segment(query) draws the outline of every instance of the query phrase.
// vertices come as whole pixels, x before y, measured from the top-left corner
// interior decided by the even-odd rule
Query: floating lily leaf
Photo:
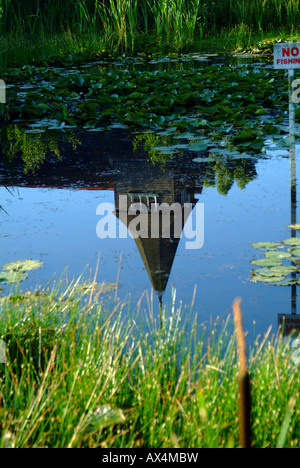
[[[279,248],[284,248],[284,245],[274,242],[260,242],[256,243],[253,243],[251,246],[256,249],[265,250],[275,250]]]
[[[291,254],[296,257],[300,257],[300,248],[294,248],[290,250]]]
[[[300,230],[300,224],[291,224],[286,226],[288,227],[286,228],[289,228],[295,230]]]
[[[238,135],[234,138],[234,142],[237,143],[237,142],[250,141],[255,140],[257,137],[257,132],[252,130],[244,130]]]
[[[11,284],[18,283],[28,278],[28,274],[25,272],[21,270],[19,271],[13,271],[1,272],[0,275],[0,284]]]
[[[174,137],[174,139],[181,139],[190,140],[194,140],[198,137],[197,136],[196,134],[187,132],[188,133],[183,133]]]
[[[259,282],[270,283],[274,284],[279,283],[284,280],[285,280],[285,276],[281,276],[275,277],[277,276],[270,277],[255,275],[249,280],[252,282]]]
[[[287,259],[291,257],[291,253],[283,251],[269,251],[265,252],[265,257],[271,259],[278,260],[283,259]]]
[[[114,291],[119,288],[119,284],[117,283],[112,283],[108,282],[100,284],[101,283],[87,281],[87,282],[82,283],[78,283],[73,289],[73,291],[80,293],[81,295],[90,294],[93,292],[96,294],[105,294]]]
[[[199,141],[193,144],[189,145],[188,149],[191,151],[205,151],[208,147],[208,145],[206,141]]]
[[[290,141],[289,137],[286,137],[282,139],[277,142],[277,146],[284,147],[289,147],[290,145]]]
[[[151,148],[155,151],[158,151],[163,153],[166,154],[172,154],[178,151],[179,150],[187,149],[188,147],[188,145],[184,144],[176,144],[178,145],[163,146],[159,147],[155,147]]]
[[[265,266],[269,267],[282,265],[280,261],[266,258],[264,259],[256,259],[251,261],[251,264],[261,266]]]
[[[280,275],[284,275],[286,276],[299,270],[300,269],[296,266],[292,266],[280,265],[279,266],[275,266],[271,268],[270,267],[270,272],[271,272],[275,275],[273,276]]]
[[[265,268],[256,269],[252,271],[253,275],[255,275],[267,277],[278,277],[278,273],[277,275],[274,271],[271,271],[271,268],[269,268],[265,267]]]
[[[294,284],[297,284],[299,280],[296,278],[290,278],[290,279],[279,283],[278,286],[290,286]]]
[[[3,266],[3,270],[6,271],[15,271],[13,272],[20,271],[30,271],[41,268],[43,266],[43,262],[42,262],[38,260],[27,260],[23,261],[19,261],[8,263],[7,264]]]
[[[300,245],[300,238],[289,238],[287,239],[286,239],[282,242],[286,245]]]
[[[195,158],[194,157],[193,162],[199,163],[210,162],[214,161],[214,159],[209,157],[204,157],[202,158]]]

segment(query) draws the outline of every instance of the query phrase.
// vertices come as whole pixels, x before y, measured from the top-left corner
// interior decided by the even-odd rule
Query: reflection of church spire
[[[183,210],[181,224],[182,228],[180,233],[177,233],[175,238],[174,217],[174,213],[170,213],[170,237],[166,238],[162,237],[162,215],[158,214],[154,217],[150,208],[147,213],[143,213],[139,215],[125,213],[120,210],[119,199],[116,198],[116,216],[123,222],[126,215],[126,226],[131,232],[130,224],[138,215],[141,220],[143,224],[148,226],[148,230],[147,237],[140,236],[135,238],[135,241],[152,285],[153,289],[156,293],[161,304],[162,298],[167,286],[172,267],[176,254],[180,239],[179,234],[181,235],[184,225]],[[156,219],[158,222],[158,228],[159,236],[151,238],[151,232]],[[127,211],[131,205],[132,197],[127,195]],[[134,234],[133,230],[131,233]]]
[[[199,194],[202,190],[202,185],[196,188],[194,183],[190,181],[191,189],[186,183],[182,183],[171,170],[163,171],[160,167],[154,166],[146,161],[134,161],[118,161],[118,174],[115,178],[115,195],[116,215],[130,231],[131,222],[138,217],[142,225],[147,227],[147,233],[142,231],[140,236],[134,238],[153,288],[156,293],[161,307],[163,295],[166,289],[185,222],[183,209],[179,213],[169,212],[169,235],[163,234],[165,228],[163,224],[161,211],[154,215],[156,206],[166,203],[169,207],[175,203],[183,208],[185,202],[194,206],[196,201],[193,194],[196,190]],[[143,209],[138,215],[136,210],[133,214],[128,213],[128,208],[133,205],[137,210],[140,205]],[[126,199],[126,206],[120,206],[120,199]],[[153,228],[156,233],[158,228],[159,235],[153,236]],[[138,231],[142,228],[139,226]]]

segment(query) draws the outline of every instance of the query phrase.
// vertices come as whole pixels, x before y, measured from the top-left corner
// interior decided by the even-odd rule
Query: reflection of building
[[[69,188],[88,190],[115,190],[116,215],[120,219],[120,214],[118,202],[120,195],[125,195],[128,203],[141,203],[150,208],[152,204],[160,204],[165,203],[169,205],[176,203],[182,206],[187,202],[194,206],[196,202],[195,194],[201,194],[207,164],[193,163],[190,158],[182,156],[166,162],[163,166],[147,161],[144,151],[133,152],[132,143],[127,133],[119,129],[114,132],[108,133],[84,133],[81,142],[75,152],[70,145],[64,141],[60,142],[62,159],[52,158],[46,159],[41,167],[34,174],[30,173],[24,174],[23,165],[16,160],[11,174],[0,165],[0,178],[3,172],[3,185],[10,186]],[[160,300],[166,288],[180,239],[174,235],[175,216],[172,212],[170,218],[171,229],[169,238],[165,238],[161,235],[155,238],[137,238],[135,241],[154,290],[156,291]],[[184,211],[180,213],[182,228],[184,227]],[[134,217],[129,215],[126,229]],[[161,218],[159,218],[159,232],[162,233]],[[151,230],[151,220],[149,224]]]
[[[130,229],[130,224],[137,214],[128,214],[129,206],[134,203],[137,208],[141,202],[148,210],[138,218],[146,217],[145,223],[148,227],[147,235],[136,237],[135,241],[154,290],[157,294],[160,301],[166,288],[182,232],[185,223],[184,204],[196,205],[195,193],[201,193],[203,184],[198,170],[197,174],[188,173],[188,165],[183,175],[178,165],[170,164],[163,168],[143,160],[118,160],[113,166],[118,168],[118,173],[114,178],[116,215],[121,221],[124,219],[120,205],[120,196],[126,197],[127,203],[126,227]],[[170,206],[175,203],[183,208],[177,216],[181,217],[179,224],[175,214],[172,210],[169,217],[170,227],[170,234],[168,238],[163,237],[163,230],[162,213],[153,217],[153,208],[164,203]],[[151,239],[151,232],[157,231],[157,226],[153,227],[153,222],[157,222],[159,229],[159,236]],[[178,234],[178,225],[182,227]]]

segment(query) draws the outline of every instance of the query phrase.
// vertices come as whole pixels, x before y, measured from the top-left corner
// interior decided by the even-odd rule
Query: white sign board
[[[274,44],[274,69],[293,69],[300,68],[300,43],[290,42],[285,43]]]

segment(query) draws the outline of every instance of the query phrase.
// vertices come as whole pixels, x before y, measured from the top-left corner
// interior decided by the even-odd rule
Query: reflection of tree
[[[226,161],[216,161],[208,164],[207,170],[205,176],[204,187],[217,187],[218,192],[223,195],[227,194],[235,182],[240,189],[244,189],[249,182],[255,179],[256,175],[257,175],[254,161],[244,160],[228,160]]]
[[[143,133],[134,137],[133,144],[133,148],[135,152],[140,146],[147,153],[150,161],[159,163],[163,163],[173,158],[176,154],[165,153],[156,150],[155,147],[160,147],[160,146],[164,147],[171,146],[174,142],[171,136],[160,136],[154,133]],[[178,153],[181,151],[177,151],[177,155]]]
[[[59,160],[63,160],[58,147],[57,136],[55,132],[35,133],[26,133],[24,129],[16,125],[9,125],[2,128],[0,133],[1,139],[1,148],[4,161],[7,166],[11,166],[16,158],[20,157],[24,164],[24,173],[35,172],[42,166],[46,159],[47,155],[54,157]],[[73,133],[66,135],[66,139],[72,143],[73,149],[75,149],[79,142],[75,139]]]
[[[254,161],[243,159],[233,160],[228,157],[227,160],[213,160],[210,162],[206,163],[206,167],[204,185],[207,188],[212,187],[210,188],[216,187],[219,193],[226,196],[235,182],[242,191],[250,181],[254,180],[257,175]],[[163,136],[152,133],[144,133],[135,137],[133,143],[134,151],[138,150],[138,146],[142,146],[144,151],[146,151],[150,160],[154,163],[164,163],[179,156],[184,152],[180,149],[171,154],[156,150],[155,147],[166,147],[174,145],[174,139],[170,135]]]

